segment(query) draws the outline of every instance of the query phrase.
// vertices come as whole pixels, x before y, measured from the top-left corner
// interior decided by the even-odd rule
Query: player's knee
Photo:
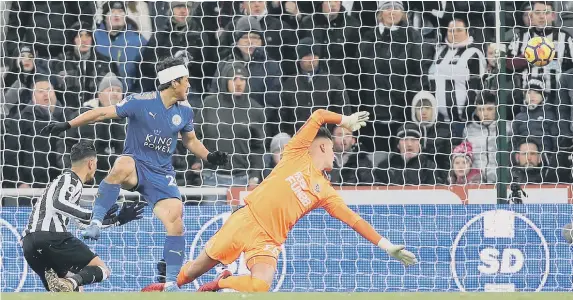
[[[251,279],[251,291],[254,292],[268,292],[270,288],[270,285],[264,280],[253,277]]]
[[[182,217],[180,216],[173,219],[171,223],[166,224],[166,230],[168,235],[177,236],[183,235],[184,228],[183,225]]]
[[[103,276],[104,280],[105,279],[109,278],[111,274],[111,270],[105,265],[101,266],[100,264],[99,268],[102,270]]]
[[[159,202],[155,205],[154,210],[155,215],[161,220],[164,225],[168,235],[182,235],[184,226],[183,225],[182,215],[183,211],[183,204],[181,200],[173,198],[174,199],[166,199]]]
[[[118,184],[124,181],[128,176],[132,174],[135,168],[135,164],[134,160],[130,157],[126,156],[121,156],[116,160],[112,169],[109,174],[106,178],[106,182],[114,184]]]

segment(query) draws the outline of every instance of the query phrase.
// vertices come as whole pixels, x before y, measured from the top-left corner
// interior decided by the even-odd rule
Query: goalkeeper
[[[172,156],[175,150],[179,133],[181,134],[184,145],[197,156],[215,165],[227,164],[227,154],[219,151],[210,153],[196,137],[193,124],[193,112],[187,100],[189,85],[189,72],[183,59],[169,57],[157,64],[159,87],[159,91],[130,95],[115,106],[96,108],[82,114],[68,122],[50,124],[41,131],[45,133],[58,134],[65,130],[112,118],[128,118],[127,133],[124,152],[115,162],[111,171],[100,184],[94,206],[94,211],[91,224],[83,233],[84,238],[98,240],[104,214],[117,200],[121,188],[138,191],[153,207],[154,214],[162,221],[167,233],[164,245],[163,254],[166,262],[168,290],[174,291],[178,289],[175,281],[184,259],[185,243],[182,216],[183,205],[180,193],[175,180],[175,173],[172,163]]]
[[[56,292],[70,292],[76,290],[81,286],[102,281],[109,277],[109,270],[101,259],[90,250],[88,246],[72,235],[66,228],[70,218],[77,221],[81,228],[89,223],[92,212],[79,206],[77,203],[82,195],[83,183],[92,181],[96,172],[97,160],[96,151],[92,143],[81,141],[72,147],[71,152],[72,170],[66,170],[49,184],[35,204],[29,218],[28,225],[23,233],[22,244],[24,256],[31,269],[40,276],[46,290]],[[104,227],[122,225],[128,222],[142,217],[143,203],[133,203],[122,208],[119,215],[114,215],[119,207],[115,204],[102,221]]]
[[[346,223],[365,238],[407,266],[417,263],[415,256],[400,245],[394,245],[375,231],[373,227],[347,206],[325,176],[324,171],[332,170],[334,158],[332,137],[327,129],[321,126],[326,123],[337,124],[352,131],[356,131],[365,125],[368,118],[368,112],[359,112],[347,117],[321,109],[314,112],[306,123],[286,146],[281,160],[271,173],[245,200],[246,205],[234,213],[216,234],[207,243],[204,249],[195,260],[185,264],[178,276],[177,284],[181,286],[191,282],[215,266],[220,263],[227,265],[233,262],[244,252],[247,265],[252,274],[243,276],[232,276],[228,270],[220,274],[216,280],[200,287],[199,291],[216,291],[220,289],[227,288],[242,292],[261,292],[268,291],[272,283],[282,245],[285,241],[289,232],[299,219],[312,210],[322,207],[332,216]],[[160,290],[162,284],[156,283],[145,288],[144,292]]]

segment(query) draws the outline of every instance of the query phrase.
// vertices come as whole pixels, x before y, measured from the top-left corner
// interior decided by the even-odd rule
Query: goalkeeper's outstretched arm
[[[285,148],[285,153],[291,150],[307,150],[315,138],[318,131],[323,124],[334,124],[339,125],[352,131],[356,131],[367,124],[365,122],[368,120],[369,112],[358,112],[349,116],[344,115],[328,111],[324,109],[318,109],[312,113],[312,114],[302,127],[298,131],[287,145]]]
[[[417,260],[414,254],[407,250],[405,250],[405,245],[395,245],[387,239],[380,235],[370,224],[349,208],[339,196],[333,193],[333,197],[332,197],[325,200],[325,204],[322,206],[329,214],[345,223],[362,236],[373,244],[376,245],[386,252],[391,256],[407,266],[417,263]]]

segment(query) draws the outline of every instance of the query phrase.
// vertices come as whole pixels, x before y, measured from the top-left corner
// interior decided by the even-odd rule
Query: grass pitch
[[[0,294],[1,300],[58,300],[369,300],[374,299],[395,300],[486,300],[573,300],[573,293],[336,293],[268,293],[250,294],[228,293],[129,293],[124,293],[8,293]]]

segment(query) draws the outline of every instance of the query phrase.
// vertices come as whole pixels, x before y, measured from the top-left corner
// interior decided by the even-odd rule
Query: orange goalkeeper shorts
[[[221,228],[207,243],[205,247],[206,254],[211,258],[227,265],[233,263],[244,251],[247,267],[250,269],[252,265],[259,262],[270,264],[276,267],[278,257],[281,251],[281,245],[275,242],[264,230],[257,222],[248,207],[243,207],[231,215]]]

